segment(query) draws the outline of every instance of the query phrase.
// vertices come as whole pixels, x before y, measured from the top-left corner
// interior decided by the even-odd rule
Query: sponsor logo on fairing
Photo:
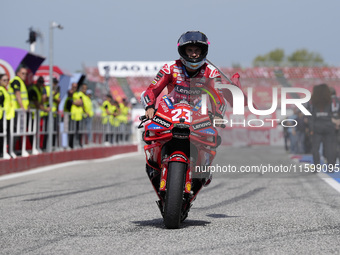
[[[160,101],[159,105],[160,105],[165,113],[167,113],[169,110],[165,102],[161,101]]]
[[[171,118],[157,111],[157,116],[162,117],[162,118],[171,122]]]
[[[173,155],[169,158],[170,160],[176,157],[178,157],[185,160],[186,162],[187,160],[187,158],[181,154],[175,154]]]
[[[202,104],[202,103],[201,99],[195,106],[192,110],[192,111],[196,111],[195,112],[199,110]]]
[[[167,105],[169,109],[174,109],[174,108],[170,100],[167,96],[163,96],[163,99],[164,101]]]
[[[153,119],[153,121],[157,123],[158,124],[159,124],[167,128],[169,128],[171,125],[171,123],[161,118],[156,115],[155,115]]]
[[[195,119],[194,118],[193,123],[198,123],[206,121],[206,120],[210,118],[206,116],[208,115],[205,115],[205,116],[199,119]]]
[[[196,130],[197,130],[208,127],[212,125],[210,121],[206,121],[204,122],[192,125],[193,129]]]
[[[160,129],[164,129],[165,128],[156,124],[153,123],[149,125],[148,128],[149,129],[156,130]]]
[[[197,132],[203,133],[210,134],[212,135],[215,134],[215,131],[211,128],[207,129],[205,129]]]
[[[181,94],[190,95],[199,95],[201,94],[201,90],[200,89],[190,88],[178,85],[176,86],[175,87],[175,91]]]

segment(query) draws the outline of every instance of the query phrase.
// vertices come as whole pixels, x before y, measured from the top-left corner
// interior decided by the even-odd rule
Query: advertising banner
[[[99,74],[105,78],[107,72],[110,77],[126,77],[147,76],[155,76],[159,70],[163,67],[166,61],[151,62],[133,61],[118,62],[106,61],[99,61],[98,66]]]

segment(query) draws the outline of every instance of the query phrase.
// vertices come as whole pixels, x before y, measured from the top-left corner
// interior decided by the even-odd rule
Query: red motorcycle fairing
[[[181,220],[185,219],[194,200],[199,192],[210,176],[205,173],[195,173],[195,166],[206,166],[211,164],[216,154],[215,148],[218,146],[219,138],[217,131],[212,123],[212,117],[208,115],[202,115],[199,107],[191,105],[186,102],[180,102],[173,105],[170,98],[164,96],[152,120],[148,120],[144,126],[145,129],[143,139],[148,144],[144,146],[146,156],[147,170],[150,180],[159,198],[158,205],[162,215],[165,219],[169,213],[169,206],[166,201],[172,201],[167,191],[170,179],[174,181],[180,179],[183,186],[175,190],[182,189],[183,201],[181,212]],[[174,175],[177,171],[179,175]],[[170,185],[173,191],[173,185]]]
[[[169,157],[164,159],[163,162],[163,168],[161,174],[160,189],[158,190],[163,191],[167,190],[166,189],[166,184],[168,168],[168,163],[171,162],[180,162],[188,164],[189,163],[189,161],[186,155],[181,151],[174,151]],[[189,166],[190,165],[188,165],[188,169],[186,173],[185,188],[185,193],[190,193],[191,189],[191,172]]]
[[[164,160],[165,162],[174,161],[186,163],[188,163],[188,159],[186,155],[181,151],[176,151],[174,152],[168,157],[169,158]]]

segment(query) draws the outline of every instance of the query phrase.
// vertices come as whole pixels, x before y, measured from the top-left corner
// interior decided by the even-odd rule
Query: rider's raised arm
[[[162,69],[158,72],[156,76],[147,89],[144,93],[143,96],[144,105],[146,110],[149,108],[155,108],[157,98],[166,86],[170,83],[172,78],[171,69],[171,63],[167,64],[165,64]]]

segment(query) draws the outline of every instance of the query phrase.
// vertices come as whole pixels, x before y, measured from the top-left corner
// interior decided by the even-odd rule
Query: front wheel
[[[167,228],[171,229],[175,229],[179,228],[181,220],[182,208],[184,188],[186,171],[187,171],[187,164],[179,162],[169,162],[167,178],[167,188],[165,200],[164,216],[164,223]]]

